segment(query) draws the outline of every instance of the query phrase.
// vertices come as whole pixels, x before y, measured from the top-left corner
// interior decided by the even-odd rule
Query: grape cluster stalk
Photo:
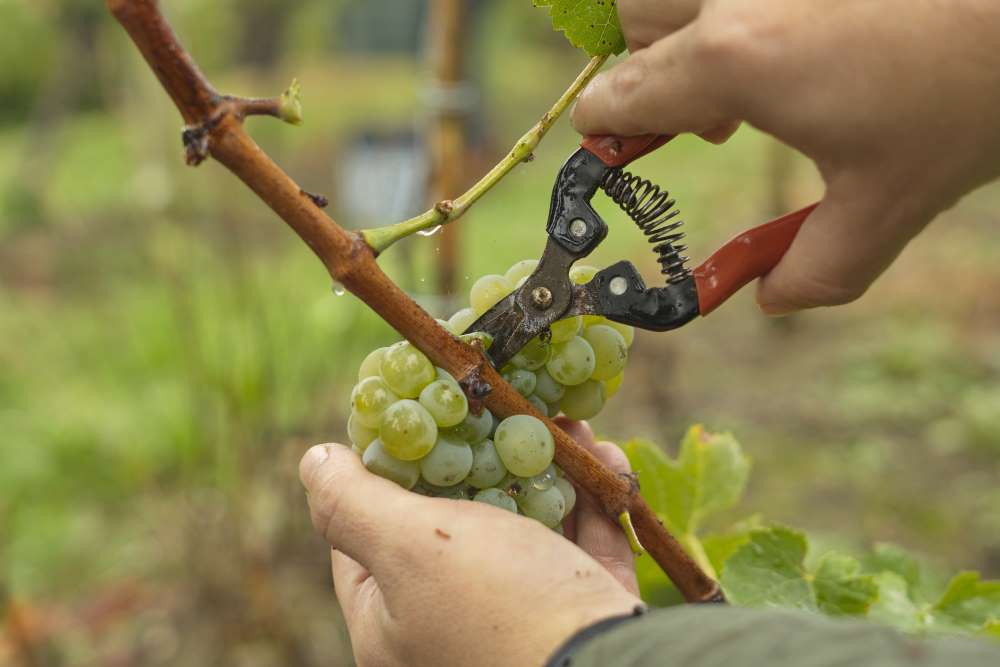
[[[556,531],[575,506],[576,489],[554,462],[555,448],[553,437],[542,421],[530,415],[514,415],[500,421],[485,407],[479,415],[470,411],[469,400],[454,377],[431,361],[407,340],[372,351],[361,364],[351,396],[351,411],[346,430],[354,448],[370,471],[422,495],[483,502],[535,519]],[[620,387],[635,329],[597,316],[575,316],[555,322],[547,333],[532,340],[501,370],[502,376],[543,415],[553,417],[561,413],[574,420],[595,417]],[[483,276],[470,289],[470,306],[455,312],[442,326],[459,338],[477,336],[464,332],[480,316],[524,282],[537,267],[537,260],[522,260],[503,273]],[[588,282],[598,270],[589,266],[574,266],[570,278],[579,285]]]

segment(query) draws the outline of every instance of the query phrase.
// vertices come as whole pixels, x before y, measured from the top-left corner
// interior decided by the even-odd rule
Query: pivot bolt
[[[588,228],[586,221],[580,218],[578,218],[571,221],[569,227],[569,231],[572,236],[576,238],[581,238],[586,235]]]
[[[547,287],[541,286],[533,289],[531,293],[531,296],[533,304],[540,309],[544,310],[548,308],[552,305],[553,297],[551,292]]]

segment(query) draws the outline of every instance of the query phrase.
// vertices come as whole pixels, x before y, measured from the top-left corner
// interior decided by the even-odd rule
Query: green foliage
[[[893,545],[879,544],[861,559],[830,550],[807,562],[810,546],[806,535],[785,526],[763,526],[757,516],[736,524],[728,530],[706,535],[699,534],[706,518],[738,504],[747,482],[750,465],[738,442],[730,435],[712,435],[696,425],[687,432],[676,458],[671,458],[649,441],[633,440],[621,445],[640,478],[644,498],[700,565],[719,578],[728,599],[735,605],[795,608],[835,616],[864,616],[910,633],[980,634],[993,637],[1000,636],[1000,581],[982,581],[978,573],[966,571],[953,577],[942,592],[934,591],[923,575],[921,565],[912,555]],[[644,555],[638,560],[638,574],[642,596],[649,604],[667,606],[681,602],[677,593],[649,557]]]
[[[553,28],[563,32],[571,44],[592,56],[620,54],[625,48],[625,44],[616,10],[616,0],[532,0],[535,7],[548,7],[552,20]]]

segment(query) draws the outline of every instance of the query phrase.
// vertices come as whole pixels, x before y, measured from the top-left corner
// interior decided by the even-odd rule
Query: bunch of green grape
[[[348,434],[368,470],[423,495],[480,501],[529,516],[556,530],[575,505],[575,489],[554,463],[554,440],[543,423],[530,415],[514,415],[499,422],[485,407],[479,416],[470,411],[466,396],[456,380],[445,370],[434,366],[426,356],[406,340],[371,352],[362,363],[352,392]],[[574,420],[594,417],[620,386],[634,329],[596,316],[576,316],[553,323],[551,330],[529,342],[501,371],[504,378],[539,410],[550,417],[562,413]],[[471,307],[458,311],[444,324],[454,335],[461,335],[482,314],[523,283],[536,268],[537,260],[522,260],[502,275],[486,275],[475,282],[470,293]],[[573,267],[569,277],[579,285],[589,281],[597,271],[592,266]]]

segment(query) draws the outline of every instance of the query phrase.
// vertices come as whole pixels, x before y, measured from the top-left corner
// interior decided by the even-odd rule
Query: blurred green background
[[[296,472],[297,460],[311,443],[342,439],[355,369],[366,351],[395,339],[392,331],[351,296],[336,297],[319,262],[270,211],[218,164],[183,166],[178,113],[99,0],[0,0],[0,528],[0,663],[32,665],[349,665],[351,655],[330,586],[325,548],[312,534]],[[972,568],[1000,577],[1000,186],[974,194],[928,229],[860,303],[771,321],[757,313],[749,288],[712,316],[675,333],[638,335],[623,390],[593,426],[610,439],[644,435],[671,449],[690,422],[735,432],[756,463],[748,501],[739,513],[759,512],[851,549],[888,539],[923,554],[942,569]],[[219,90],[244,95],[276,95],[294,75],[303,83],[306,123],[299,128],[251,118],[250,133],[305,189],[330,196],[330,215],[347,227],[388,223],[424,209],[422,135],[429,120],[424,3],[413,0],[163,0],[164,8],[184,42]],[[468,24],[467,76],[479,99],[469,123],[468,175],[483,173],[550,104],[585,62],[527,1],[481,0]],[[685,138],[637,164],[637,171],[671,188],[685,214],[693,258],[701,258],[736,231],[819,197],[822,185],[810,164],[746,127],[722,148]],[[516,170],[459,224],[464,280],[456,299],[434,293],[439,236],[414,237],[382,257],[385,269],[437,316],[446,315],[476,278],[541,252],[551,179],[578,139],[564,121],[553,130],[531,163]],[[604,205],[612,231],[593,263],[630,258],[653,278],[653,254],[624,217]]]

